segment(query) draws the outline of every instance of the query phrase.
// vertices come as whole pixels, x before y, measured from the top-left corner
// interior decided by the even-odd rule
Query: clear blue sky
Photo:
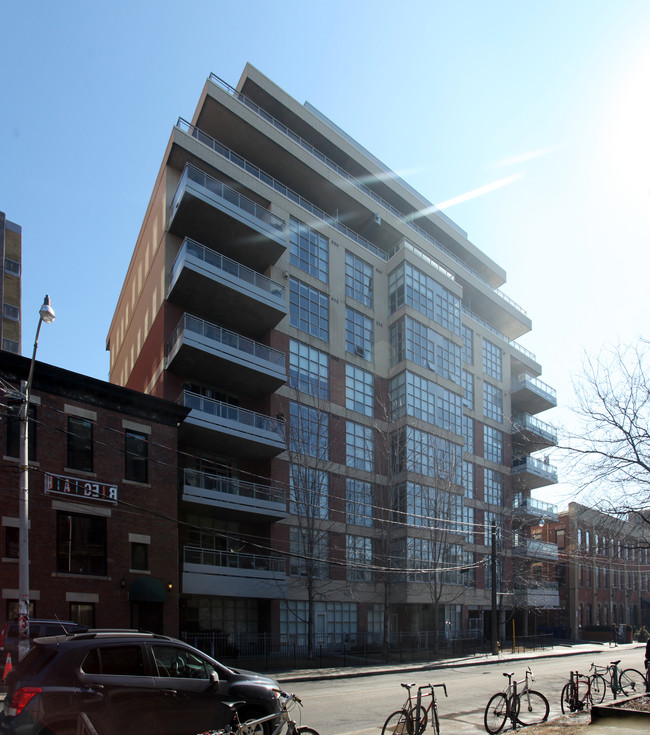
[[[398,3],[381,0],[176,2],[145,0],[0,2],[0,209],[23,228],[23,353],[30,353],[43,294],[49,293],[58,318],[41,332],[38,359],[102,379],[108,379],[107,331],[167,140],[179,115],[190,119],[206,78],[212,72],[234,85],[248,60],[300,102],[308,100],[434,203],[446,203],[445,212],[467,231],[470,239],[507,270],[508,281],[503,290],[521,304],[533,319],[533,331],[519,342],[536,354],[544,369],[542,379],[557,389],[560,405],[572,403],[572,377],[580,371],[583,352],[597,353],[604,343],[650,333],[647,327],[650,201],[650,5],[648,0],[552,0],[545,2],[404,0]],[[565,421],[563,408],[540,417],[553,423]]]

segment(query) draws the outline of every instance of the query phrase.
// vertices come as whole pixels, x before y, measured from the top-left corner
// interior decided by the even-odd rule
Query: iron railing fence
[[[452,635],[443,630],[437,633],[433,631],[391,634],[388,647],[383,647],[381,633],[360,633],[333,635],[316,635],[310,648],[304,635],[289,635],[275,636],[263,634],[228,635],[221,632],[181,632],[180,638],[228,666],[262,672],[320,668],[382,665],[392,663],[425,661],[471,654],[488,654],[491,649],[489,641],[479,631],[465,631]]]

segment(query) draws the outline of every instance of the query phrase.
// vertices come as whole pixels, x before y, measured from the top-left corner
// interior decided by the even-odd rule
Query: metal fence
[[[424,631],[410,633],[391,634],[388,646],[384,647],[378,634],[316,635],[310,648],[305,636],[237,635],[229,635],[219,632],[193,632],[183,631],[180,636],[183,640],[229,666],[263,672],[318,668],[369,666],[407,662],[424,662],[436,659],[491,652],[490,642],[474,631],[468,631],[451,637],[444,632]]]

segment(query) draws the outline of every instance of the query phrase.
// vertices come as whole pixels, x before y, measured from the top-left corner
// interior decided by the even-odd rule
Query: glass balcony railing
[[[539,540],[526,538],[514,543],[512,554],[515,556],[549,560],[557,560],[558,556],[558,550],[557,545]]]
[[[284,236],[285,221],[271,213],[267,208],[263,207],[247,197],[189,163],[187,163],[176,191],[172,205],[172,213],[176,212],[184,193],[188,180],[202,187],[215,196],[257,220],[265,227],[269,227],[275,230],[278,235]]]
[[[525,315],[526,311],[512,299],[498,289],[494,289],[487,280],[454,253],[442,244],[414,221],[415,218],[421,216],[420,212],[405,214],[400,211],[358,179],[345,170],[338,164],[257,104],[245,95],[232,87],[216,75],[210,74],[210,80],[284,134],[334,171],[404,223],[411,228],[437,249],[443,252],[462,268],[470,273],[498,294],[518,311]],[[468,235],[463,231],[441,211],[436,211],[438,215],[449,223],[465,237]]]
[[[278,488],[251,482],[244,481],[237,478],[229,478],[185,467],[183,471],[183,484],[188,487],[209,492],[216,492],[257,501],[284,504],[286,500],[286,495],[284,491]]]
[[[522,373],[512,380],[511,385],[511,393],[526,388],[548,400],[548,401],[557,405],[557,396],[555,390],[540,380],[526,373]]]
[[[529,431],[555,444],[557,440],[557,432],[553,426],[539,419],[535,416],[525,413],[513,417],[513,433],[520,431]]]
[[[514,497],[513,504],[514,515],[527,515],[533,517],[538,517],[545,520],[553,520],[557,521],[558,517],[558,506],[553,504],[542,501],[531,497],[527,497],[518,492]]]
[[[232,422],[245,427],[276,434],[284,443],[285,439],[285,424],[283,420],[238,407],[234,405],[200,395],[191,391],[184,390],[178,402],[190,409],[226,422]]]
[[[548,479],[556,483],[558,476],[557,468],[549,463],[545,460],[540,460],[530,455],[520,459],[514,459],[512,467],[512,474],[529,473],[534,474]]]
[[[187,237],[183,243],[172,269],[171,282],[175,283],[179,273],[184,265],[185,256],[191,256],[203,261],[208,265],[256,288],[266,292],[278,299],[284,301],[286,290],[284,286],[257,272]]]
[[[184,563],[189,564],[204,565],[209,567],[224,568],[234,570],[243,570],[261,573],[283,574],[286,570],[284,558],[258,554],[242,553],[184,546]]]
[[[168,354],[170,354],[185,332],[189,332],[204,338],[209,341],[249,355],[285,370],[285,354],[237,333],[233,332],[186,313],[178,324],[169,342]]]

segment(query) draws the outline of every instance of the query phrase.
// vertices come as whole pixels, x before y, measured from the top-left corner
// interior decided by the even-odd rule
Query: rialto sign
[[[44,476],[45,493],[52,494],[57,494],[69,496],[76,496],[116,504],[118,501],[118,490],[117,486],[64,476],[45,473]]]

